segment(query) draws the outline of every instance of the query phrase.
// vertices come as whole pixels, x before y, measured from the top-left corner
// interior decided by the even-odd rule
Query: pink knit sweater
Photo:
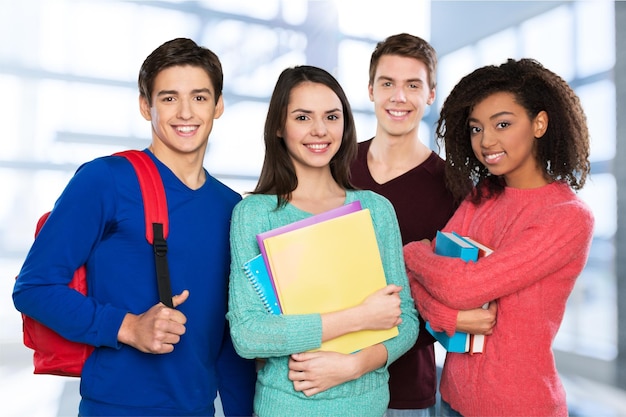
[[[507,188],[503,194],[478,206],[464,202],[444,229],[469,236],[495,249],[494,253],[474,263],[435,255],[432,248],[419,242],[409,243],[403,248],[413,296],[420,312],[436,330],[444,330],[450,334],[454,332],[458,310],[472,309],[492,300],[498,301],[497,322],[492,335],[487,336],[484,354],[447,354],[440,387],[442,398],[464,416],[564,416],[568,414],[564,391],[556,369],[551,346],[562,320],[567,299],[587,259],[593,231],[593,217],[589,208],[563,183],[556,182],[536,189],[521,189]]]

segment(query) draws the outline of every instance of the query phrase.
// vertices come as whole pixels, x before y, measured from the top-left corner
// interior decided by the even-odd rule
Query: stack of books
[[[369,295],[387,285],[370,212],[361,208],[361,202],[358,201],[258,235],[257,239],[261,253],[244,264],[244,271],[264,304],[268,312],[274,314],[299,314],[326,313],[345,309],[358,305]],[[392,338],[399,333],[395,327],[387,330],[369,330],[350,333],[322,343],[320,350],[351,353]]]
[[[467,262],[471,261],[476,262],[479,258],[490,255],[494,250],[468,237],[459,235],[455,232],[444,232],[438,231],[435,243],[435,253],[444,256],[459,258]],[[461,353],[483,353],[485,346],[485,335],[475,335],[457,331],[450,337],[444,332],[435,331],[427,321],[426,328],[448,352]],[[482,308],[487,309],[490,303],[485,303]]]

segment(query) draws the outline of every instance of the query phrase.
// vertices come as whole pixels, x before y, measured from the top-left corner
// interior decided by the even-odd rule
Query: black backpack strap
[[[155,260],[157,279],[158,289],[160,301],[168,307],[173,308],[172,295],[167,257],[167,243],[163,235],[163,225],[159,223],[153,223],[153,233],[154,237],[153,244],[153,248],[155,256]]]
[[[146,238],[153,247],[157,278],[157,282],[160,302],[173,309],[172,295],[167,257],[167,244],[166,239],[169,232],[169,228],[167,202],[164,187],[158,169],[150,157],[146,153],[136,150],[131,150],[113,154],[127,158],[134,168],[138,178],[142,194],[146,227]]]

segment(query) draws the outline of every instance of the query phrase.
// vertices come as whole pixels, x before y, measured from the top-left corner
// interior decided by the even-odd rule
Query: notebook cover
[[[262,301],[267,311],[274,314],[281,314],[280,306],[276,297],[272,283],[268,274],[268,271],[263,257],[259,254],[245,263],[243,267],[244,272]]]
[[[257,241],[262,255],[267,266],[269,264],[263,240],[269,237],[278,235],[286,232],[304,227],[346,214],[361,210],[362,207],[360,201],[357,200],[339,207],[286,225],[261,233],[257,235]],[[269,277],[275,292],[276,293],[272,271],[268,268]]]
[[[263,243],[283,314],[306,314],[331,312],[359,305],[368,295],[387,285],[369,209],[364,209],[277,235],[265,238]],[[351,353],[396,336],[399,330],[395,327],[387,330],[370,330],[350,333],[323,343],[319,350]]]

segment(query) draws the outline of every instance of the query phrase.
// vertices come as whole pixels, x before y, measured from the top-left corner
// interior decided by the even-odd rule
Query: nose
[[[482,134],[480,140],[481,147],[486,148],[488,148],[496,144],[497,140],[497,136],[496,132],[491,129],[485,129]]]
[[[402,87],[400,86],[396,88],[395,89],[391,97],[391,101],[394,102],[398,102],[402,103],[406,102],[406,96],[404,91]]]
[[[324,120],[319,120],[313,121],[313,127],[312,125],[311,133],[313,136],[317,136],[321,137],[325,136],[327,132],[327,128],[325,123]]]
[[[191,102],[187,100],[180,100],[178,108],[178,116],[180,119],[187,120],[191,118],[193,114],[192,109]]]

